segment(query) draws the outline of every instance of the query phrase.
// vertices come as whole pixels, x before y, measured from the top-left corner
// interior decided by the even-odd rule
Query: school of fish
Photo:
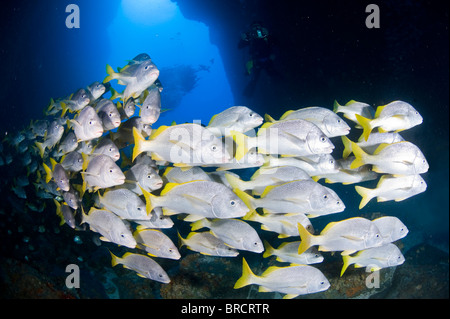
[[[287,111],[277,121],[266,113],[265,118],[244,106],[233,106],[213,116],[208,125],[190,123],[156,126],[161,111],[161,94],[164,88],[158,79],[159,71],[148,54],[142,53],[116,71],[108,64],[106,79],[79,89],[69,96],[52,100],[44,111],[45,119],[33,121],[21,132],[4,136],[0,151],[0,165],[11,165],[12,159],[8,149],[14,148],[20,155],[28,175],[14,180],[12,187],[18,198],[28,200],[23,188],[33,179],[37,198],[50,200],[62,224],[78,230],[89,230],[99,234],[101,240],[126,247],[130,251],[119,257],[111,252],[112,266],[120,264],[142,277],[166,284],[170,282],[168,274],[157,262],[158,258],[181,259],[183,246],[197,253],[220,257],[237,257],[240,251],[250,251],[265,258],[273,256],[284,266],[272,266],[259,275],[255,274],[243,257],[242,276],[236,279],[235,289],[250,285],[258,285],[261,292],[278,292],[289,298],[328,290],[330,283],[320,270],[313,265],[327,260],[320,252],[340,252],[343,258],[341,277],[349,266],[364,267],[369,271],[401,265],[405,260],[399,248],[392,243],[408,235],[408,228],[395,216],[385,216],[372,220],[360,217],[345,218],[345,204],[333,189],[322,184],[341,183],[345,185],[380,179],[375,189],[355,186],[356,192],[361,195],[360,210],[374,198],[378,201],[400,201],[425,191],[426,183],[421,176],[429,167],[424,155],[416,145],[403,139],[399,132],[423,123],[419,112],[406,102],[394,101],[375,110],[368,104],[351,100],[345,105],[334,104],[334,110],[316,106]],[[175,227],[176,223],[189,223],[192,232],[178,235],[178,242],[164,233],[164,229]],[[339,221],[332,222],[319,232],[313,226],[314,218],[340,213]],[[295,238],[274,248],[263,236],[264,231],[277,233],[280,238]],[[352,130],[340,114],[363,132],[359,141],[352,141],[345,136]],[[343,142],[344,150],[338,161],[331,155],[335,147],[332,141]],[[240,173],[249,168],[255,172],[245,181]],[[38,203],[29,202],[29,207],[38,210]],[[119,88],[114,90],[111,81]]]

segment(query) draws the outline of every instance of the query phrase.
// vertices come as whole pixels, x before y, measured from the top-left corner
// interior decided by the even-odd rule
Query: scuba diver
[[[241,39],[238,45],[239,50],[249,45],[250,60],[246,64],[246,73],[251,76],[251,79],[244,91],[244,95],[251,96],[255,88],[262,69],[264,69],[270,77],[278,76],[278,73],[275,68],[273,62],[275,56],[272,51],[274,44],[273,40],[267,29],[259,22],[253,22],[247,32],[241,34]]]

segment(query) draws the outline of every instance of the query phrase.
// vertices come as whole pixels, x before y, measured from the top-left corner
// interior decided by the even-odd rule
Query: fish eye
[[[81,96],[84,98],[88,97],[84,94]]]
[[[148,64],[146,67],[145,65],[145,70],[148,70],[149,66]]]
[[[339,119],[338,118],[337,123],[341,123],[341,119]]]
[[[212,151],[214,152],[218,150],[218,147],[216,145],[212,145],[211,148]]]
[[[252,117],[254,116],[254,113],[250,112],[252,113],[249,113],[249,116]]]
[[[321,280],[320,285],[324,285],[325,283],[326,282],[322,281]]]
[[[319,258],[319,255],[317,254],[314,255],[315,258]]]
[[[337,201],[336,204],[339,205],[340,205],[340,201]]]
[[[322,136],[320,139],[321,142],[326,142],[326,137]]]
[[[323,199],[328,199],[328,196],[327,195],[323,195]]]
[[[332,158],[329,162],[330,164],[334,164],[334,160]]]
[[[113,170],[111,169],[108,171],[111,173],[113,173]]]
[[[258,242],[254,242],[254,246],[258,246],[259,245]]]
[[[152,177],[152,175],[150,174],[146,176],[148,177],[146,178],[151,179]]]
[[[231,206],[235,206],[236,205],[236,201],[235,200],[231,200],[230,203]]]
[[[119,235],[123,238],[125,238],[125,235],[123,234]]]

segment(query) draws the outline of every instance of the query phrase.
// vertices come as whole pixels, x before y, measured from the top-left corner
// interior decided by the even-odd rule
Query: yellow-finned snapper
[[[86,91],[90,100],[90,104],[98,99],[105,93],[106,89],[105,85],[97,81],[96,81],[91,84],[87,86]]]
[[[112,158],[106,155],[97,155],[90,159],[85,158],[83,165],[84,171],[81,173],[83,178],[83,190],[87,187],[91,188],[95,190],[102,188],[106,188],[123,184],[125,181],[125,176],[117,164],[113,160]]]
[[[176,166],[196,166],[208,164],[217,164],[226,163],[231,160],[231,156],[226,150],[221,140],[216,137],[207,129],[196,123],[190,124],[183,124],[171,126],[162,126],[152,133],[149,140],[145,140],[136,128],[133,128],[133,133],[135,144],[133,151],[133,160],[141,153],[146,151],[151,153],[153,159],[158,160],[171,162]]]
[[[340,105],[335,99],[334,103],[334,107],[333,111],[336,113],[343,113],[343,116],[357,124],[358,124],[358,120],[357,120],[355,115],[357,114],[369,119],[373,119],[374,110],[369,104],[352,100],[351,100],[344,105]]]
[[[209,181],[194,181],[180,184],[172,183],[168,183],[161,192],[160,196],[156,196],[142,189],[147,203],[147,211],[151,211],[155,207],[163,207],[164,215],[184,213],[211,218],[234,218],[243,217],[249,210],[248,208],[231,189],[220,183]]]
[[[74,132],[70,131],[61,141],[58,146],[58,155],[61,156],[65,154],[69,153],[77,149],[78,144],[76,136]]]
[[[51,166],[52,164],[52,169],[50,169],[44,162],[43,165],[44,169],[46,173],[46,180],[47,184],[50,180],[54,179],[53,180],[61,190],[65,191],[69,191],[70,187],[69,179],[68,175],[62,165],[56,162],[54,159],[50,158]]]
[[[300,255],[298,253],[298,249],[300,241],[289,242],[285,242],[281,244],[277,249],[273,248],[267,241],[264,241],[265,251],[263,255],[264,259],[273,255],[277,257],[276,260],[280,262],[288,262],[292,264],[303,265],[321,263],[324,259],[316,247],[312,247]]]
[[[416,195],[425,191],[427,187],[427,185],[423,178],[419,175],[402,175],[400,176],[382,175],[375,189],[371,189],[360,186],[355,186],[355,189],[362,198],[359,208],[361,209],[373,198],[377,197],[377,201],[380,202],[395,200],[396,202],[401,201]]]
[[[259,292],[278,292],[286,294],[282,299],[291,299],[301,295],[309,294],[324,291],[330,287],[330,283],[320,270],[312,266],[306,265],[301,265],[282,267],[271,266],[263,273],[259,276],[253,273],[245,259],[243,257],[243,264],[242,275],[237,281],[234,286],[234,290],[252,284],[260,285]]]
[[[70,187],[69,191],[65,191],[62,195],[65,202],[68,206],[75,210],[79,208],[81,202],[79,197],[79,193],[72,187]]]
[[[150,279],[158,282],[165,283],[170,283],[170,278],[161,266],[156,262],[148,256],[132,253],[127,252],[120,258],[116,256],[110,252],[112,257],[112,266],[114,267],[118,264],[122,264],[125,268],[130,269],[136,272],[139,277]]]
[[[87,106],[81,111],[75,119],[71,119],[70,122],[72,125],[78,142],[81,141],[88,141],[102,136],[103,132],[103,128],[101,120],[95,111],[93,107]]]
[[[144,93],[145,98],[140,108],[139,116],[142,120],[142,124],[154,124],[159,118],[161,111],[161,97],[159,88],[153,85],[147,90]]]
[[[82,88],[80,88],[67,99],[60,101],[61,106],[62,108],[62,112],[61,117],[63,117],[67,111],[68,110],[73,113],[81,110],[87,106],[89,104],[90,100],[88,95],[86,91]]]
[[[375,113],[374,119],[368,119],[359,115],[355,115],[360,125],[362,126],[364,139],[367,141],[371,132],[374,128],[378,128],[379,132],[397,132],[409,129],[422,123],[423,122],[423,118],[415,108],[408,103],[401,101],[395,101],[382,106],[378,106],[377,110]]]
[[[155,64],[150,60],[146,60],[141,63],[131,64],[133,65],[128,65],[121,69],[119,73],[114,72],[114,70],[107,64],[107,71],[108,75],[103,82],[107,82],[113,79],[118,79],[120,84],[124,84],[126,85],[125,89],[123,93],[123,100],[125,104],[129,98],[137,99],[145,89],[149,87],[156,81],[159,76],[159,71]]]
[[[91,155],[102,155],[100,154],[106,155],[112,158],[115,162],[119,160],[120,158],[120,153],[118,148],[109,138],[105,137],[103,137],[103,138],[99,140],[97,144],[93,149],[91,153]]]
[[[136,230],[133,234],[138,244],[138,248],[144,249],[150,256],[177,260],[181,258],[178,250],[170,238],[165,234],[159,230],[155,229],[139,229],[141,230]]]
[[[389,144],[381,144],[374,153],[372,156],[364,152],[356,143],[352,142],[352,147],[355,159],[350,166],[351,170],[366,164],[372,164],[372,170],[378,173],[383,173],[395,175],[415,175],[425,173],[428,171],[429,165],[425,157],[419,148],[411,142],[405,141]]]
[[[398,142],[404,141],[403,137],[399,133],[391,132],[387,132],[383,133],[372,133],[366,142],[362,136],[356,144],[361,148],[368,154],[373,154],[378,147],[382,144],[390,144]],[[350,140],[346,137],[342,135],[342,141],[344,146],[343,157],[344,159],[348,157],[352,152],[352,145]]]
[[[337,114],[332,111],[328,109],[323,107],[313,106],[285,112],[280,118],[280,120],[284,120],[301,119],[309,121],[317,125],[329,138],[339,136],[346,135],[350,133],[350,128],[344,120],[340,118]]]
[[[282,185],[268,186],[262,194],[260,198],[255,198],[244,192],[238,189],[233,190],[245,203],[251,210],[261,207],[271,210],[274,213],[301,213],[305,214],[310,218],[329,214],[342,212],[345,208],[344,204],[337,194],[331,189],[311,180],[302,180],[284,183]]]
[[[104,131],[108,131],[117,128],[121,123],[121,117],[116,105],[108,99],[102,99],[96,104],[95,109],[101,121]]]
[[[301,169],[305,171],[310,176],[317,176],[327,174],[333,174],[339,172],[339,166],[336,161],[331,154],[319,154],[313,158],[303,157],[297,157],[299,158],[291,157],[277,157],[269,156],[266,160],[264,167],[268,167],[291,166],[296,167]]]
[[[183,183],[198,180],[210,181],[214,181],[201,167],[195,166],[188,169],[187,170],[179,167],[167,167],[164,172],[163,177],[167,182],[172,183]]]
[[[324,174],[315,176],[316,180],[321,178],[325,178],[325,183],[341,183],[345,185],[353,184],[371,180],[378,178],[379,174],[373,171],[370,166],[364,165],[358,168],[354,169],[350,169],[350,165],[356,158],[352,156],[345,159],[341,159],[337,161],[337,165],[339,166],[339,170],[334,173]]]
[[[263,123],[263,119],[261,116],[245,106],[233,106],[215,115],[211,118],[207,128],[211,130],[216,136],[229,136],[231,131],[235,131],[239,132],[244,133],[253,129],[257,127]]]
[[[164,216],[162,210],[163,209],[159,207],[155,207],[149,214],[150,219],[140,220],[132,220],[136,223],[139,224],[136,229],[141,230],[143,229],[154,228],[162,229],[171,228],[174,224],[170,217],[171,216]]]
[[[298,228],[301,240],[298,251],[299,254],[301,254],[313,246],[319,246],[319,251],[342,251],[341,255],[348,255],[357,251],[373,247],[377,247],[383,245],[383,239],[380,231],[372,221],[361,217],[355,217],[336,222],[331,222],[325,227],[319,235],[313,235],[309,232],[299,223]]]
[[[372,221],[378,228],[382,236],[383,240],[383,244],[391,243],[403,238],[407,235],[409,231],[407,227],[397,217],[393,216],[383,216]]]
[[[209,232],[203,232],[197,233],[192,231],[186,238],[182,238],[182,236],[178,233],[180,248],[184,245],[189,249],[204,255],[216,256],[225,257],[236,257],[239,253],[236,249],[232,248],[224,243],[223,241],[215,236]]]
[[[146,163],[136,163],[127,171],[125,173],[126,180],[123,186],[128,189],[139,195],[143,195],[141,188],[149,192],[159,189],[163,186],[163,182],[161,178],[156,171],[152,166]]]
[[[241,250],[245,250],[257,253],[260,253],[264,251],[263,244],[255,229],[245,222],[237,219],[217,219],[211,220],[204,218],[191,224],[191,230],[194,231],[204,227],[209,228],[214,235],[223,241],[223,242],[232,247]]]
[[[348,267],[353,264],[355,265],[355,268],[366,267],[366,272],[373,272],[385,268],[392,267],[400,265],[404,263],[405,259],[400,250],[396,245],[391,243],[380,247],[375,247],[360,251],[354,256],[343,256],[343,260],[344,264],[342,268],[340,276],[342,276]]]
[[[53,199],[54,202],[56,206],[56,213],[61,219],[60,225],[62,225],[65,223],[70,227],[75,229],[76,225],[74,214],[70,207],[66,204],[64,203],[60,204],[56,199]]]
[[[60,162],[64,169],[68,172],[77,172],[82,170],[83,164],[83,159],[82,154],[76,151],[72,151],[61,158]]]
[[[103,195],[98,194],[98,205],[102,208],[104,208],[114,213],[120,217],[124,219],[135,220],[143,220],[151,218],[147,214],[145,203],[141,200],[139,196],[133,192],[127,189],[123,188],[118,188],[105,191]]]
[[[297,224],[300,223],[309,231],[313,234],[314,230],[312,225],[310,221],[307,216],[301,213],[285,214],[277,214],[271,213],[265,209],[263,209],[264,213],[263,215],[258,214],[255,209],[242,218],[242,219],[261,223],[261,229],[278,233],[280,238],[284,238],[292,236],[298,236],[298,231]]]
[[[296,180],[311,180],[311,176],[303,170],[299,168],[291,166],[281,166],[279,167],[262,167],[253,174],[249,181],[242,181],[240,178],[229,173],[225,173],[225,176],[232,188],[237,188],[244,191],[247,190],[251,190],[254,195],[261,195],[267,186],[274,185],[279,185]]]
[[[38,147],[39,153],[42,159],[44,157],[44,153],[46,148],[51,149],[59,142],[63,135],[64,131],[64,126],[60,124],[59,123],[59,122],[55,120],[50,123],[43,142],[42,143],[38,142],[35,142],[35,145]]]
[[[281,154],[284,156],[306,156],[318,154],[328,154],[332,152],[334,146],[327,136],[314,124],[305,120],[297,119],[299,120],[290,120],[271,122],[266,122],[258,131],[257,136],[251,137],[239,132],[235,131],[230,132],[237,145],[236,154],[235,156],[237,160],[241,159],[250,149],[257,147],[259,153],[276,155]]]
[[[116,244],[125,246],[129,248],[135,248],[137,243],[132,234],[130,230],[125,224],[122,219],[113,213],[105,210],[92,207],[87,215],[82,210],[82,220],[81,224],[88,223],[91,230],[99,233],[102,235],[101,240],[106,241],[112,242]]]

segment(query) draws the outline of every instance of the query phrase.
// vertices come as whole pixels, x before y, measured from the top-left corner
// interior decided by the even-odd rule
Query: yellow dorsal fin
[[[55,160],[52,158],[50,158],[50,162],[52,166],[52,170],[53,172],[56,164],[57,164],[56,160]]]
[[[289,110],[285,112],[280,118],[280,120],[283,120],[284,119],[289,115],[295,111],[293,110]]]
[[[377,148],[374,153],[375,154],[373,155],[378,154],[384,149],[388,146],[392,144],[385,143],[381,143],[383,144],[380,144]]]
[[[217,116],[219,114],[216,114],[212,116],[208,125],[208,126],[211,125],[211,124]]]
[[[380,117],[379,116],[382,111],[388,104],[387,105],[379,106],[378,106],[374,116],[374,118]]]
[[[272,118],[269,114],[265,114],[265,121],[268,122],[272,122],[270,123],[276,122],[276,120]]]
[[[266,196],[267,194],[268,193],[274,188],[280,185],[270,185],[266,187],[260,197],[262,198]]]
[[[180,183],[167,183],[164,188],[161,192],[160,194],[161,196],[166,194],[173,189],[173,188],[182,184],[183,184],[185,183],[178,184]]]
[[[350,105],[354,103],[358,103],[358,102],[354,100],[352,100],[348,101],[345,105],[346,106]]]
[[[158,129],[152,131],[150,138],[151,139],[153,139],[160,135],[160,134],[166,130],[169,126],[163,126],[165,125],[158,127]]]
[[[268,128],[274,124],[274,122],[265,122],[260,128],[259,130],[263,129],[267,129]],[[259,134],[259,131],[258,132]]]

